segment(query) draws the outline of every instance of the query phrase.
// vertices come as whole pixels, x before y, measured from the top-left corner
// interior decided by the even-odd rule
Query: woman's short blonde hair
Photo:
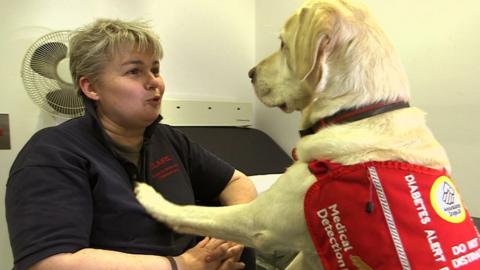
[[[139,20],[133,21],[124,21],[116,19],[97,19],[96,21],[72,32],[69,43],[70,70],[76,91],[80,94],[82,94],[79,84],[80,77],[84,76],[88,78],[92,84],[96,84],[102,71],[107,63],[113,59],[114,55],[125,49],[132,51],[148,52],[161,60],[163,52],[158,36],[152,30],[148,22]]]

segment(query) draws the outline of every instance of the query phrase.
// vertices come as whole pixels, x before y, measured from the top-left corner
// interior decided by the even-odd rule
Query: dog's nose
[[[251,79],[252,83],[255,83],[256,77],[256,69],[255,67],[251,69],[248,73],[249,78]]]

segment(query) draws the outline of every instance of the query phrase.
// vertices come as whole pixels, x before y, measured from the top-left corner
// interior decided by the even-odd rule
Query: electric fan
[[[68,47],[69,31],[56,31],[48,34],[40,38],[30,46],[24,58],[22,66],[21,75],[25,89],[32,100],[36,104],[45,111],[52,115],[64,118],[72,118],[82,115],[84,111],[84,106],[81,97],[75,92],[71,77],[69,70]]]

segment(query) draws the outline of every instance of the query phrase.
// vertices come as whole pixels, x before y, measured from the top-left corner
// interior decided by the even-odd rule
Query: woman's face
[[[159,72],[160,68],[159,60],[151,54],[147,52],[124,52],[116,55],[110,62],[106,64],[97,84],[95,86],[98,97],[97,104],[97,108],[100,118],[105,118],[122,127],[127,128],[144,128],[149,125],[158,117],[160,110],[161,102],[165,87],[164,82]]]

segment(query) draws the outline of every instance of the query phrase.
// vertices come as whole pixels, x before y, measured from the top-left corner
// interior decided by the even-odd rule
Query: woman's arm
[[[86,248],[73,253],[63,253],[54,255],[46,258],[31,266],[28,270],[82,270],[111,270],[115,269],[142,270],[170,270],[171,268],[167,258],[159,256],[130,254],[114,251]]]
[[[28,270],[117,270],[121,269],[130,270],[171,270],[172,266],[166,257],[152,255],[130,254],[121,252],[106,250],[89,248],[85,248],[73,253],[64,253],[53,255],[42,260],[31,266]],[[231,244],[226,241],[206,237],[194,247],[179,256],[173,257],[179,270],[210,270],[217,269],[227,259],[232,255],[226,252],[231,248]],[[235,262],[235,269],[240,269],[244,263]],[[205,259],[209,256],[209,260]]]
[[[235,170],[230,180],[220,195],[219,198],[222,205],[231,205],[249,202],[256,198],[257,194],[255,187],[252,181],[243,173],[237,170]]]
[[[235,170],[230,180],[220,195],[219,198],[222,205],[231,205],[244,203],[248,203],[256,198],[257,194],[255,187],[252,181],[243,173],[237,170]],[[229,251],[231,255],[228,259],[227,258],[217,270],[223,270],[242,269],[244,267],[238,268],[238,262],[242,253],[243,249],[243,245],[236,244],[231,241],[232,247]]]

